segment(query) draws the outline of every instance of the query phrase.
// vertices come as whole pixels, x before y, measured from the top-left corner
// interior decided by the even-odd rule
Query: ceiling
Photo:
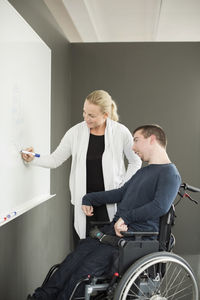
[[[43,0],[46,4],[67,38],[71,42],[129,42],[152,41],[200,41],[200,0]]]

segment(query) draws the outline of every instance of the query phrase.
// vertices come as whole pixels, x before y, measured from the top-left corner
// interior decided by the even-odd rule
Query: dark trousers
[[[79,280],[85,278],[89,275],[94,276],[101,276],[105,274],[109,274],[112,267],[114,257],[116,257],[118,253],[118,248],[105,244],[100,243],[99,240],[88,238],[80,241],[76,250],[67,256],[65,260],[61,264],[59,268],[52,276],[49,280],[44,287],[39,288],[35,290],[34,296],[39,300],[68,300],[74,288]]]

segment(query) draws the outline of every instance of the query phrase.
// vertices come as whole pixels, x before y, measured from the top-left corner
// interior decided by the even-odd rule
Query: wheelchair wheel
[[[156,252],[143,257],[134,263],[125,273],[117,286],[114,296],[114,300],[152,300],[198,300],[198,286],[192,271],[187,262],[182,258],[172,253],[164,252]]]

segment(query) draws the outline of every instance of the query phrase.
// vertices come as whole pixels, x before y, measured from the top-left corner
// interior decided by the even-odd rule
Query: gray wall
[[[106,89],[117,102],[121,121],[131,130],[137,126],[146,123],[156,123],[161,125],[166,131],[168,138],[168,150],[171,160],[175,162],[181,174],[183,181],[200,187],[200,162],[199,158],[200,148],[200,43],[107,43],[103,44],[72,44],[72,96],[73,104],[72,119],[73,124],[81,120],[82,104],[88,93],[95,89]],[[200,207],[185,199],[177,208],[177,218],[174,230],[176,237],[176,252],[187,255],[200,255],[200,223],[199,219]],[[193,195],[198,199],[200,199],[200,195]]]
[[[71,223],[70,206],[68,184],[69,162],[61,167],[51,172],[51,192],[57,194],[56,198],[52,199],[21,216],[4,226],[0,228],[0,238],[1,242],[0,251],[0,298],[4,300],[19,300],[26,299],[27,294],[33,291],[34,288],[40,285],[51,265],[62,260],[70,249]],[[52,98],[51,107],[52,111],[51,118],[51,145],[52,151],[56,147],[64,133],[70,126],[71,107],[70,98],[70,45],[63,36],[62,32],[58,28],[46,6],[41,0],[10,0],[11,3],[27,21],[46,43],[52,51]]]

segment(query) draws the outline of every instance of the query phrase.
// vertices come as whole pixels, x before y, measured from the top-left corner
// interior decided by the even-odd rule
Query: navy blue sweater
[[[83,197],[82,204],[92,206],[99,206],[103,204],[117,203],[117,211],[113,219],[115,223],[121,216],[129,230],[138,231],[159,231],[159,220],[161,216],[167,213],[176,196],[181,183],[181,178],[179,173],[174,164],[169,164],[151,164],[138,170],[131,178],[131,179],[120,188],[108,191],[92,193],[87,194]]]

